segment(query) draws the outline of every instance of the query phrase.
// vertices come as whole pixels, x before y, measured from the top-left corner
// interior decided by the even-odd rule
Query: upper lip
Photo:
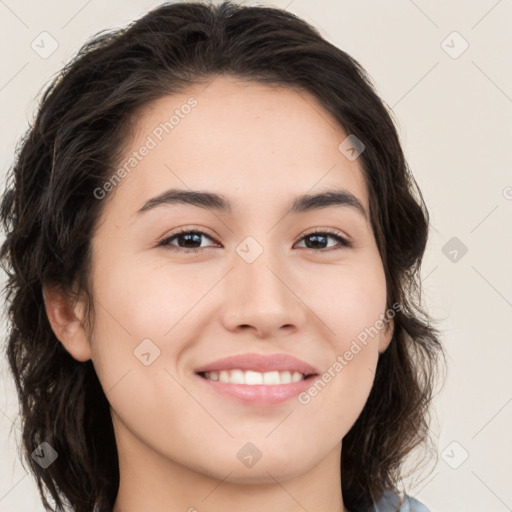
[[[196,373],[238,369],[243,370],[251,370],[263,373],[273,371],[295,371],[305,375],[314,374],[318,374],[318,370],[311,365],[302,360],[290,355],[282,353],[270,355],[263,355],[255,353],[244,353],[217,360],[196,369]]]

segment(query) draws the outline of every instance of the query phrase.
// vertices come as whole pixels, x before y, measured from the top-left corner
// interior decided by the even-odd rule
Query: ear
[[[382,331],[379,338],[379,353],[384,352],[388,347],[393,337],[394,329],[394,319],[389,319]]]
[[[89,360],[92,356],[91,349],[85,326],[84,306],[83,301],[77,301],[68,296],[59,286],[45,285],[43,288],[43,297],[47,316],[53,331],[56,336],[73,358],[82,362]]]

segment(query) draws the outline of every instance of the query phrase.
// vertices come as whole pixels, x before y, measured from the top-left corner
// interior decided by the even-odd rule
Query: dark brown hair
[[[342,442],[342,494],[348,509],[365,511],[388,489],[396,490],[405,456],[420,443],[429,440],[429,408],[433,395],[438,356],[443,354],[437,331],[421,307],[420,266],[427,240],[429,221],[424,201],[406,163],[391,115],[377,95],[367,73],[356,60],[321,37],[315,28],[288,12],[276,8],[236,5],[228,1],[218,6],[188,2],[161,5],[127,27],[97,34],[89,40],[44,91],[35,120],[19,143],[2,200],[0,217],[7,236],[0,253],[8,279],[5,287],[10,321],[6,351],[21,405],[23,453],[35,477],[46,510],[54,510],[44,495],[48,489],[57,511],[66,506],[77,512],[90,512],[96,502],[107,511],[114,505],[119,485],[118,459],[109,405],[90,360],[82,363],[74,359],[57,339],[46,316],[42,293],[43,284],[54,283],[70,294],[82,292],[88,296],[92,315],[90,243],[95,225],[106,201],[98,201],[93,192],[113,174],[139,109],[162,96],[185,91],[188,87],[225,73],[246,80],[288,87],[313,94],[345,130],[363,142],[366,150],[359,156],[369,192],[371,222],[386,274],[388,307],[399,302],[391,345],[379,357],[374,384],[363,411]],[[53,464],[44,470],[31,457],[32,451],[45,440],[60,454]]]

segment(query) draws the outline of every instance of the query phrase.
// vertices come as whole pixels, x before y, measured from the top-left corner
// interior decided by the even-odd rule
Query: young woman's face
[[[372,386],[379,352],[386,349],[392,330],[375,330],[386,311],[386,280],[369,219],[368,196],[359,159],[338,147],[348,136],[311,95],[220,76],[208,86],[195,86],[183,94],[158,99],[136,119],[136,135],[118,168],[126,167],[114,180],[95,194],[106,206],[92,241],[92,288],[96,321],[90,340],[90,356],[111,406],[120,459],[130,459],[147,471],[157,460],[160,467],[176,467],[235,482],[273,482],[273,478],[284,480],[311,470],[324,460],[339,458],[340,442],[360,414]],[[303,207],[288,211],[298,197],[340,190],[354,201],[300,202]],[[178,202],[178,191],[206,193],[222,197],[231,207],[221,208],[221,201],[190,195]],[[234,356],[244,356],[239,361],[216,362]],[[210,379],[197,372],[209,366]],[[336,234],[352,243],[345,247]],[[227,377],[239,383],[224,382]]]

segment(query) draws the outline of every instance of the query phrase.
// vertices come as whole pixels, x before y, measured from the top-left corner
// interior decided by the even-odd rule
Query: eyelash
[[[211,236],[204,232],[199,230],[188,228],[182,228],[177,232],[165,238],[158,243],[158,246],[164,246],[169,248],[172,250],[180,250],[186,253],[198,253],[210,247],[194,248],[184,248],[171,245],[170,242],[182,235],[187,234],[203,235],[213,241],[215,240]],[[325,229],[321,231],[315,231],[304,234],[299,240],[299,242],[308,237],[315,235],[327,235],[335,239],[340,245],[339,249],[346,248],[350,248],[354,245],[348,240],[337,232],[329,229]],[[324,252],[328,249],[332,249],[333,248],[315,249],[307,248],[306,249],[317,252]]]

